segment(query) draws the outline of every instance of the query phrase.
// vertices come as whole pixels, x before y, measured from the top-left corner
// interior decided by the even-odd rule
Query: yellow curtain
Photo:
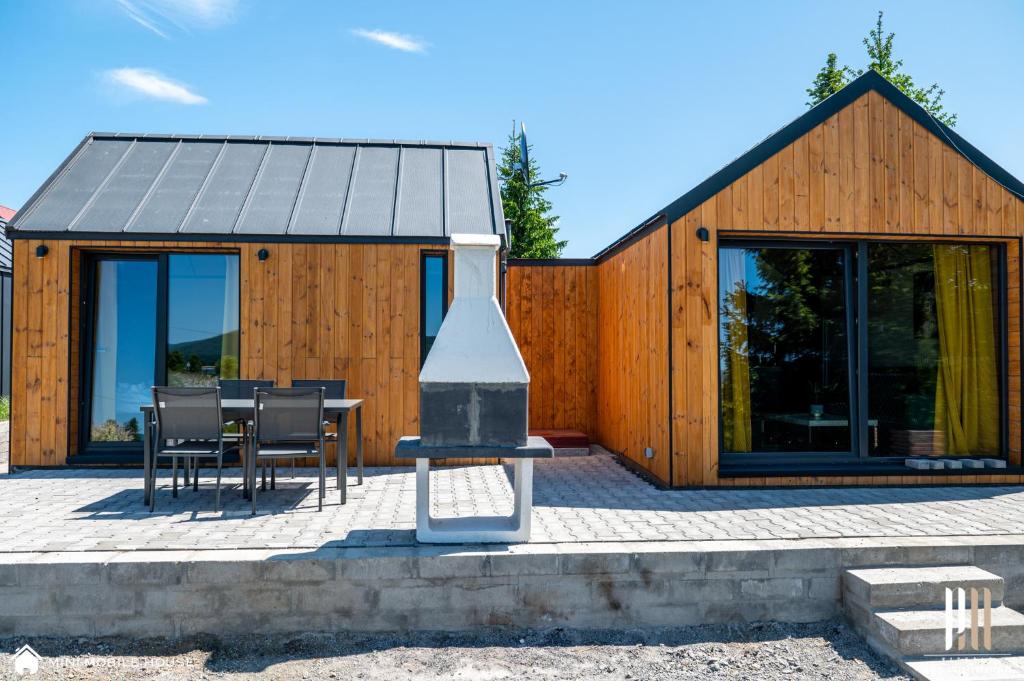
[[[752,447],[751,428],[750,380],[748,334],[748,317],[746,284],[744,275],[744,255],[742,250],[723,249],[720,254],[720,295],[722,320],[721,340],[723,347],[722,388],[723,436],[725,452],[750,452]]]
[[[999,448],[999,419],[998,380],[995,331],[994,284],[990,248],[983,245],[935,245],[934,250],[935,287],[939,342],[939,353],[935,413],[935,428],[944,434],[946,454],[961,455],[996,454]]]

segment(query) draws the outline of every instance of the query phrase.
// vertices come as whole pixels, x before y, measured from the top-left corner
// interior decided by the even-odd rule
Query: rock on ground
[[[878,657],[840,620],[802,625],[770,623],[649,630],[609,631],[546,630],[542,631],[487,631],[455,634],[439,633],[340,635],[311,634],[291,637],[195,638],[178,640],[82,639],[0,639],[0,679],[14,679],[11,653],[26,641],[43,656],[39,674],[32,679],[69,679],[87,681],[113,679],[358,679],[368,681],[402,681],[408,679],[496,680],[501,679],[577,680],[604,679],[616,681],[723,679],[862,681],[878,679],[905,680],[892,664]]]

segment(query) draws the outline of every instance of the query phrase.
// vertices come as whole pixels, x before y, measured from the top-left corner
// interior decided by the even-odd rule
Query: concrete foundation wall
[[[325,549],[315,552],[225,551],[38,554],[0,554],[0,635],[98,635],[161,636],[328,631],[460,630],[487,626],[605,628],[672,626],[763,620],[798,622],[824,620],[841,612],[840,573],[846,567],[873,565],[975,564],[1007,579],[1007,604],[1018,608],[1024,601],[1024,537],[996,537],[941,540],[810,540],[767,542],[696,542],[681,549],[679,543],[525,546],[475,551],[456,548]]]

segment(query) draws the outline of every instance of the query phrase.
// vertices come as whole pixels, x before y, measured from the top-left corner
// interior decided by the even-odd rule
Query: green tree
[[[544,196],[549,186],[530,187],[518,170],[520,151],[517,135],[511,133],[506,147],[501,150],[501,157],[498,169],[500,175],[505,179],[500,190],[505,218],[511,221],[511,233],[510,256],[517,258],[556,258],[560,256],[568,241],[556,240],[558,216],[549,214],[553,206]],[[531,181],[536,181],[541,175],[536,159],[531,152],[528,175]]]
[[[809,97],[808,106],[814,106],[843,88],[851,80],[852,72],[850,68],[845,66],[837,66],[838,58],[835,52],[827,54],[826,63],[815,77],[812,87],[806,90]]]
[[[195,354],[193,354],[189,357],[186,369],[189,373],[199,373],[202,369],[202,363],[200,358]]]
[[[903,60],[894,57],[894,33],[885,33],[883,21],[884,13],[879,11],[875,26],[863,40],[869,61],[867,68],[875,71],[888,80],[905,94],[923,107],[931,115],[940,121],[953,127],[958,119],[956,114],[945,111],[942,101],[945,92],[936,82],[927,87],[918,86],[910,75],[903,71]],[[815,78],[813,86],[806,91],[810,97],[809,106],[815,105],[845,85],[851,73],[857,76],[864,74],[864,70],[853,71],[847,67],[837,67],[835,55],[830,53],[824,66]]]
[[[167,368],[172,371],[183,371],[185,368],[185,360],[183,354],[178,350],[174,350],[169,353],[167,361]]]

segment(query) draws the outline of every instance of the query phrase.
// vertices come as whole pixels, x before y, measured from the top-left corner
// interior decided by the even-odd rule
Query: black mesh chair
[[[227,379],[218,379],[222,399],[252,399],[254,388],[265,388],[274,386],[274,381],[261,379],[251,380]],[[244,419],[236,419],[223,424],[228,427],[234,427],[234,430],[229,430],[224,433],[224,439],[234,442],[243,443],[247,435],[248,429],[252,427],[252,422]],[[245,479],[244,489],[248,489],[248,478],[243,475]]]
[[[217,477],[214,510],[219,510],[220,492],[225,444],[220,389],[215,387],[152,387],[156,435],[151,473],[150,511],[155,510],[157,464],[161,458],[171,459],[173,495],[177,497],[177,460],[182,457],[184,463],[195,462],[194,471],[198,483],[199,459],[216,459]],[[237,449],[237,445],[231,445],[227,451]]]
[[[248,474],[253,516],[256,512],[256,467],[260,461],[314,457],[319,458],[319,473],[318,510],[322,510],[326,489],[324,413],[324,397],[325,391],[324,387],[302,388],[254,388],[255,414],[249,452]]]
[[[342,379],[292,379],[292,387],[323,387],[325,390],[325,399],[345,399],[346,395],[346,380]],[[328,442],[338,442],[339,433],[333,432],[325,432],[325,437]],[[338,466],[347,465],[347,461],[343,463],[340,458],[341,449],[337,447],[336,456]],[[333,424],[329,421],[325,421],[325,427]],[[292,469],[292,478],[295,473],[293,460]],[[340,482],[340,470],[337,477]]]
[[[221,393],[222,399],[252,399],[254,388],[265,388],[274,387],[274,381],[270,380],[249,380],[227,379],[219,379],[218,384],[221,389]]]

